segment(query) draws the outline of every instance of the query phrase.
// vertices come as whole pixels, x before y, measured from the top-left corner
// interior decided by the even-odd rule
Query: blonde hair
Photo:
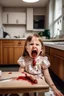
[[[42,52],[39,54],[42,56],[46,55],[45,54],[45,49],[43,44],[43,40],[41,39],[39,35],[35,34],[33,35],[28,36],[25,42],[24,50],[23,55],[24,56],[29,56],[29,55],[26,49],[27,42],[31,42],[32,38],[34,37],[38,38],[42,46]]]

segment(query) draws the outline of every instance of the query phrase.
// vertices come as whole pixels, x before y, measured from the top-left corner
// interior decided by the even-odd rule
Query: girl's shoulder
[[[44,64],[49,65],[50,63],[50,62],[47,56],[42,57],[44,56],[39,57],[41,58],[42,62],[44,62]]]
[[[24,57],[22,56],[20,57],[19,57],[18,61],[23,61],[24,59]]]
[[[41,60],[46,59],[47,61],[48,57],[46,56],[39,56],[39,59],[43,59]]]
[[[28,57],[26,56],[23,56],[19,57],[20,58],[16,61],[20,62],[24,62],[28,60]]]

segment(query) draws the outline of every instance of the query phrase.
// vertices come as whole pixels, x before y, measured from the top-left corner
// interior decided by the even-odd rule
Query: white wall
[[[46,7],[46,18],[45,23],[46,29],[49,29],[49,2]]]
[[[32,8],[34,9],[33,14],[36,15],[45,15],[46,13],[46,8],[45,7],[43,8]]]
[[[9,25],[11,26],[5,26],[4,30],[8,33],[9,33],[11,37],[17,36],[24,37],[22,36],[26,33],[25,26],[17,26],[13,25],[15,26]]]
[[[0,27],[2,27],[2,6],[0,4]]]
[[[0,38],[3,37],[3,33],[2,24],[2,6],[0,4]]]

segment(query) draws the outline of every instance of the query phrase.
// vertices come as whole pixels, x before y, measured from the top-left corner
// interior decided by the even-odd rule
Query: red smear
[[[10,74],[12,74],[12,72],[7,73]]]
[[[34,58],[33,60],[33,66],[37,65],[36,64],[36,62]]]
[[[35,78],[33,82],[30,78],[31,78],[31,75],[29,79],[29,77],[25,76],[20,76],[15,79],[17,80],[25,80],[31,83],[32,84],[37,84],[37,80]]]
[[[32,56],[34,58],[37,56],[36,53],[33,53]]]
[[[17,80],[26,80],[28,79],[24,77],[26,76],[20,76],[15,79]]]
[[[25,75],[27,79],[28,79],[32,82],[36,84],[38,83],[36,79],[35,80],[32,76],[28,76],[26,73]]]

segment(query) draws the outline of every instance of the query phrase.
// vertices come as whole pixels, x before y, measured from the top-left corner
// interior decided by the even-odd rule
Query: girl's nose
[[[34,44],[33,47],[36,47],[36,44]]]

